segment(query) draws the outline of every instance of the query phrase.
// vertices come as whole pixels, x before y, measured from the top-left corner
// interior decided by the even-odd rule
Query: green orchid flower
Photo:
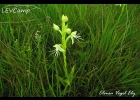
[[[50,51],[53,52],[51,53],[56,55],[54,56],[58,56],[60,52],[64,52],[65,51],[61,46],[61,44],[56,44],[52,47],[55,47],[55,50]]]
[[[69,28],[68,28],[64,31],[68,34],[72,33],[71,32],[71,29]]]
[[[68,21],[68,17],[64,15],[62,15],[62,22],[67,22]]]
[[[59,31],[61,29],[55,24],[53,24],[53,26],[54,30]]]
[[[68,37],[67,36],[66,43],[70,37],[72,41],[72,45],[74,42],[74,38],[78,40],[80,43],[79,39],[84,40],[80,37],[82,36],[79,36],[77,33],[76,35],[77,31],[72,32]]]

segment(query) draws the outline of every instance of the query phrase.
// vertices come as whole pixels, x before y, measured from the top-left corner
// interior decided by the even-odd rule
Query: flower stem
[[[62,42],[63,48],[65,51],[63,53],[64,65],[64,69],[65,75],[68,79],[67,65],[66,58],[66,44],[65,35],[66,37],[65,28],[65,22],[62,22]]]
[[[63,54],[64,64],[64,68],[65,76],[68,77],[67,67],[66,56],[66,51],[64,51]]]

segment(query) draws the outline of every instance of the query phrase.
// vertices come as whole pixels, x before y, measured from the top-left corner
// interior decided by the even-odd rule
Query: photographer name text
[[[120,91],[120,90],[113,92],[106,92],[105,90],[101,90],[99,93],[99,95],[108,96],[106,95],[110,96],[108,95],[112,96],[110,95],[123,96],[129,96],[134,97],[136,95],[134,91],[131,90],[127,91],[128,90],[124,91]]]

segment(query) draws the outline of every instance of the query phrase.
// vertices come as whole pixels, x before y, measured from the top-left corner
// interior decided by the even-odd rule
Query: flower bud
[[[67,28],[65,32],[68,34],[72,33],[71,32],[71,29],[69,28]]]
[[[58,26],[55,24],[53,24],[53,28],[58,31],[59,30],[60,30]]]
[[[67,22],[68,21],[68,17],[63,15],[62,16],[62,22]]]

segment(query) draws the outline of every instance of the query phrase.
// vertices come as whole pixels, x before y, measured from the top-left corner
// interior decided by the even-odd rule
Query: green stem
[[[67,78],[68,76],[67,67],[66,56],[66,52],[63,52],[64,65],[64,71]]]
[[[66,39],[66,45],[67,43],[67,42],[70,38],[70,34]]]
[[[65,28],[65,22],[62,22],[62,42],[63,48],[65,51],[63,52],[64,66],[64,71],[67,78],[68,78],[67,65],[66,58],[66,44],[65,35],[66,37]]]

